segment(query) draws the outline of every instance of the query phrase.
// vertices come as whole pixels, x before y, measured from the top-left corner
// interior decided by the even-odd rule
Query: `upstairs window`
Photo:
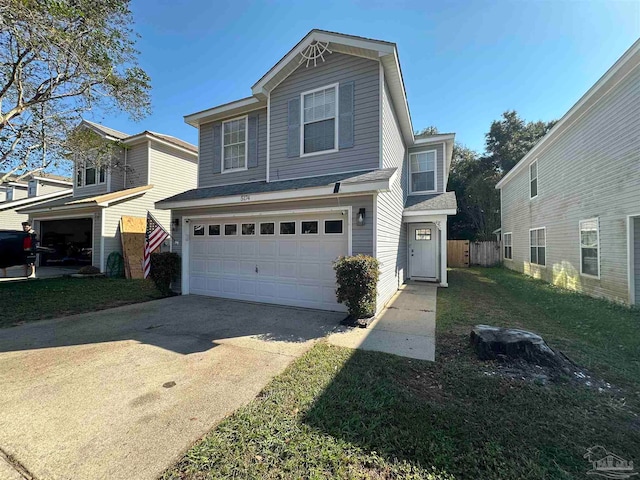
[[[504,246],[504,258],[507,259],[512,259],[512,233],[505,233],[504,236],[503,240]]]
[[[538,168],[537,159],[531,163],[529,168],[530,172],[530,199],[537,197],[538,191]]]
[[[534,229],[530,230],[530,263],[539,265],[544,266],[546,265],[546,230],[543,226],[542,228]]]
[[[37,193],[38,181],[33,179],[28,182],[28,197],[33,197],[37,196]]]
[[[14,193],[14,187],[10,186],[11,187],[7,187],[6,194],[6,201],[13,201]]]
[[[333,151],[337,149],[337,137],[338,133],[336,117],[337,117],[337,85],[302,93],[302,115],[303,123],[301,131],[301,155],[316,153],[321,152]]]
[[[579,221],[580,236],[581,268],[581,274],[597,277],[599,278],[600,274],[599,269],[599,221],[597,218]]]
[[[417,153],[410,154],[410,163],[411,191],[412,193],[423,192],[432,192],[436,190],[436,181],[435,177],[436,161],[436,150]]]
[[[98,167],[90,165],[77,164],[76,181],[76,186],[79,187],[89,186],[99,184],[104,184],[106,181],[106,169],[105,165]]]
[[[248,117],[244,117],[224,122],[223,121],[222,158],[222,173],[230,171],[243,170],[247,169],[246,156],[246,148],[247,124]]]

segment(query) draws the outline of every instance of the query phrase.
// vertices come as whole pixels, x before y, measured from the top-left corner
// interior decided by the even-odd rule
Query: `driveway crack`
[[[23,479],[28,480],[37,480],[37,478],[19,461],[12,455],[7,452],[0,446],[0,457],[18,473]]]

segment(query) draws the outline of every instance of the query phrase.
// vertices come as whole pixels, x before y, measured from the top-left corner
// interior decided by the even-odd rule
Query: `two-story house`
[[[27,214],[43,245],[56,248],[56,254],[43,254],[40,262],[45,265],[74,262],[78,264],[89,263],[105,272],[107,258],[111,252],[122,252],[122,248],[119,228],[121,216],[146,217],[147,211],[151,212],[166,230],[170,231],[170,213],[155,208],[155,201],[196,186],[197,166],[197,147],[178,138],[149,131],[131,135],[86,120],[78,127],[88,129],[113,145],[107,162],[102,161],[97,165],[91,163],[90,155],[83,155],[81,160],[74,161],[73,188],[72,195],[19,210],[20,213]]]
[[[12,230],[21,229],[21,224],[28,220],[28,215],[19,213],[18,209],[34,206],[46,201],[70,196],[72,192],[72,182],[70,178],[41,172],[21,177],[9,176],[4,182],[0,183],[0,229]]]
[[[252,87],[251,96],[186,116],[184,121],[199,129],[198,187],[157,203],[158,208],[172,210],[174,237],[172,248],[182,256],[181,292],[271,303],[341,311],[343,307],[336,302],[333,260],[342,255],[368,254],[380,259],[381,273],[378,289],[378,309],[383,307],[406,279],[429,280],[447,286],[446,256],[447,216],[456,213],[455,194],[446,190],[454,138],[453,134],[415,138],[395,43],[317,30],[312,30]]]
[[[614,64],[497,185],[500,190],[504,265],[511,268],[566,288],[628,304],[640,304],[640,39]]]

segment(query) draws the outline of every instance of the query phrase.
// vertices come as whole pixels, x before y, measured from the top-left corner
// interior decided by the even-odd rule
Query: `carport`
[[[34,227],[38,234],[42,246],[55,249],[55,253],[43,253],[40,257],[40,266],[49,266],[92,265],[94,219],[91,215],[83,218],[70,218],[46,220],[39,220]]]

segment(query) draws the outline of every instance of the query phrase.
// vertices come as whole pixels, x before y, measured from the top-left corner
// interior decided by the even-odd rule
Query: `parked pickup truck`
[[[23,231],[15,230],[0,230],[0,268],[5,268],[17,265],[23,265],[27,263],[27,257],[35,255],[36,253],[51,252],[52,249],[38,246],[34,238],[36,236]]]

